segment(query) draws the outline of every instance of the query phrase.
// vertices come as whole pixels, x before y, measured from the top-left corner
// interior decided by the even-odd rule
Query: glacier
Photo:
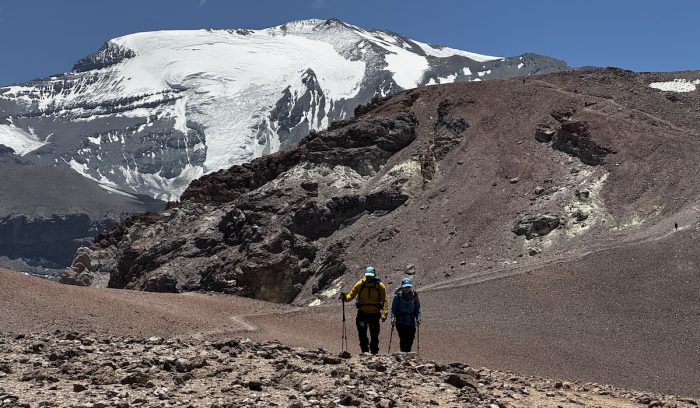
[[[177,200],[192,179],[275,152],[297,142],[306,134],[352,115],[355,107],[374,98],[433,83],[507,78],[569,69],[565,62],[532,54],[508,58],[489,56],[419,42],[391,32],[363,28],[334,19],[297,21],[266,29],[180,30],[137,33],[109,40],[99,51],[77,62],[71,72],[0,88],[0,141],[37,165],[65,167],[109,188],[169,201]]]

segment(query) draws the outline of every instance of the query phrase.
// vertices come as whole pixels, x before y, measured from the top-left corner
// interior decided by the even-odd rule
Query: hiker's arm
[[[358,281],[353,287],[351,291],[345,295],[345,302],[349,302],[353,300],[357,295],[360,289],[362,281]]]
[[[392,303],[391,312],[391,319],[395,321],[396,317],[398,310],[398,295],[394,295]]]
[[[417,321],[420,321],[422,316],[421,315],[421,308],[420,301],[416,294],[416,298],[414,304],[414,309],[415,317]]]

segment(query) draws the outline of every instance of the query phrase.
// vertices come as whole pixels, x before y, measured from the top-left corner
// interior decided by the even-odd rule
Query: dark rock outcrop
[[[292,302],[313,274],[321,277],[313,282],[316,292],[347,270],[341,251],[323,251],[321,264],[314,264],[318,251],[315,241],[328,237],[366,214],[386,214],[404,204],[410,198],[402,180],[381,180],[380,171],[390,158],[415,141],[417,121],[413,114],[400,112],[390,117],[370,117],[360,120],[349,120],[341,127],[321,133],[312,132],[298,147],[260,158],[250,163],[214,173],[193,182],[179,203],[172,203],[165,213],[132,217],[96,239],[91,250],[83,249],[67,274],[80,282],[86,270],[98,273],[110,271],[109,287],[171,292],[186,290],[211,290],[280,302]],[[349,182],[341,187],[331,185],[337,181],[331,176],[322,184],[318,174],[340,171],[349,174]],[[192,232],[191,222],[208,226]],[[162,238],[153,241],[152,234]]]
[[[538,237],[545,236],[557,228],[562,224],[560,217],[552,215],[536,215],[526,217],[518,222],[513,229],[513,232],[517,235],[524,235],[529,240]]]
[[[438,160],[442,160],[452,148],[459,144],[463,135],[463,132],[469,128],[469,124],[466,119],[458,116],[450,116],[450,107],[455,103],[447,98],[439,103],[437,112],[438,116],[434,126],[434,152],[435,156]]]
[[[136,55],[134,51],[117,45],[111,42],[106,42],[99,50],[92,54],[77,61],[73,66],[73,70],[77,72],[84,72],[94,70],[98,70],[118,63],[128,58],[132,58]]]
[[[552,145],[554,149],[559,150],[577,157],[584,163],[593,166],[602,164],[604,159],[607,154],[614,154],[615,150],[600,146],[591,139],[590,133],[586,124],[581,122],[568,122],[563,124],[557,133],[554,135]]]
[[[536,129],[535,138],[538,142],[545,143],[551,142],[551,148],[567,153],[578,158],[584,163],[593,166],[599,165],[603,163],[605,157],[609,154],[616,154],[615,150],[600,145],[593,140],[588,125],[584,122],[570,119],[576,112],[575,108],[568,107],[552,111],[551,116],[558,122],[554,124],[548,121],[540,123]]]

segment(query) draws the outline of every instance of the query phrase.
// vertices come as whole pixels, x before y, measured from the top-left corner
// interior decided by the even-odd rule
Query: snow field
[[[19,155],[23,155],[46,144],[40,141],[33,135],[19,128],[9,125],[0,125],[0,144],[10,147]]]
[[[694,81],[690,81],[685,79],[674,79],[673,81],[661,82],[655,82],[648,85],[652,88],[664,91],[677,92],[691,92],[695,91],[698,85],[700,85],[700,79]]]

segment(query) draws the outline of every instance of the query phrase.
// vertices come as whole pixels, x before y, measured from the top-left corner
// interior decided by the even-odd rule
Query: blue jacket
[[[417,295],[414,291],[404,292],[402,288],[398,288],[394,296],[391,309],[391,318],[396,321],[396,324],[407,325],[415,325],[417,320],[421,320],[421,312],[420,303]]]

